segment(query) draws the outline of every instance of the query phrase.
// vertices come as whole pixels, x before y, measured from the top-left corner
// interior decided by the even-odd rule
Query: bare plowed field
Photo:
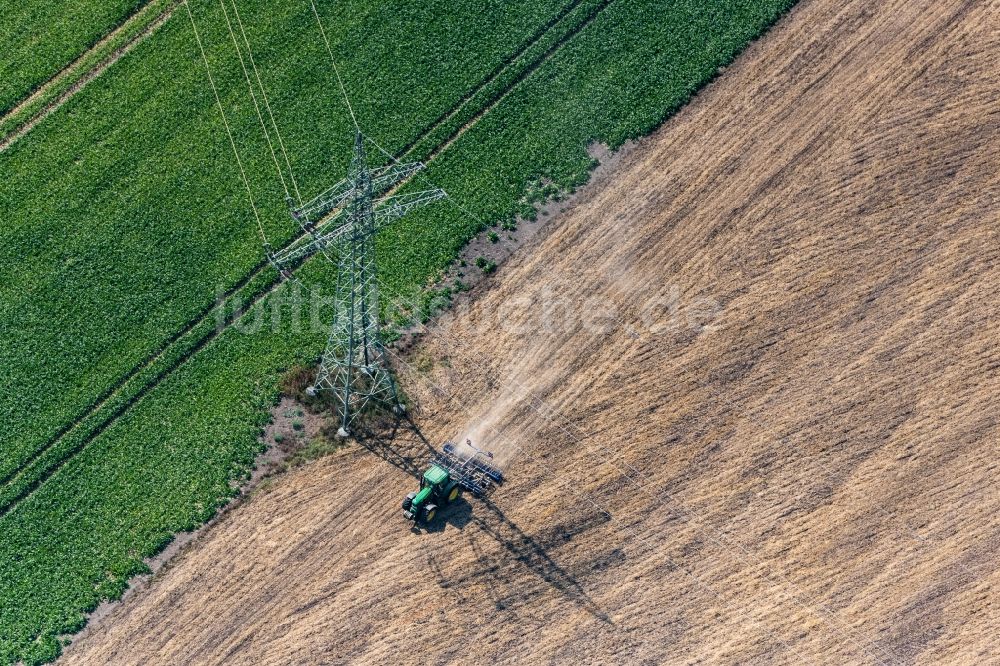
[[[460,504],[431,532],[410,533],[397,508],[425,458],[427,443],[406,428],[291,472],[225,518],[137,595],[85,633],[63,660],[81,664],[218,664],[511,662],[600,663],[1000,663],[998,443],[1000,439],[1000,234],[1000,8],[995,3],[805,0],[679,114],[601,173],[568,210],[409,353],[401,380],[420,405],[413,418],[430,444],[466,434],[499,453],[510,479],[489,501]]]

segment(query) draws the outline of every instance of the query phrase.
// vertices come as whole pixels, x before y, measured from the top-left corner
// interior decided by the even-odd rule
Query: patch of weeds
[[[279,384],[282,393],[291,397],[296,397],[305,392],[305,388],[312,384],[313,376],[313,369],[303,365],[297,365],[287,370],[282,377]]]
[[[285,464],[289,468],[295,468],[323,457],[332,453],[345,445],[345,442],[335,440],[331,438],[321,436],[313,438],[312,440],[289,457]]]
[[[525,194],[517,204],[515,211],[517,216],[530,222],[536,222],[540,208],[550,201],[560,201],[566,198],[568,194],[572,192],[574,188],[572,184],[567,188],[562,188],[553,181],[548,175],[529,180],[525,188]],[[513,228],[504,230],[513,231]],[[548,213],[542,211],[543,215]]]
[[[493,273],[496,269],[496,262],[481,256],[476,259],[476,264],[481,270],[484,274],[488,274]]]
[[[253,490],[250,495],[251,497],[269,492],[274,486],[275,480],[270,476],[261,480]]]
[[[421,373],[428,373],[434,368],[434,361],[432,357],[426,354],[421,354],[415,361],[414,366],[417,371]]]
[[[296,365],[284,372],[279,382],[279,387],[282,394],[290,398],[313,414],[319,413],[333,403],[333,397],[326,395],[330,392],[321,392],[315,396],[310,396],[305,390],[312,385],[316,375],[316,366]],[[282,412],[285,418],[301,417],[303,413],[301,406]]]
[[[487,236],[490,242],[495,244],[495,243],[499,242],[500,238],[498,234],[496,232],[492,231],[490,232],[489,232]]]
[[[435,289],[429,290],[421,295],[418,316],[420,323],[426,323],[435,315],[448,308],[451,303],[455,290],[451,287],[441,287]]]

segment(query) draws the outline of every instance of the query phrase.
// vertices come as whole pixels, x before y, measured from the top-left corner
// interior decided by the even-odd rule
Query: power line
[[[251,47],[244,28],[235,0],[231,0],[235,15],[246,46],[249,58],[257,80],[261,90],[263,99],[281,150],[286,164],[289,171],[289,175],[298,200],[301,205],[302,200],[288,155],[269,102],[269,100],[258,69],[256,66]]]
[[[338,82],[353,123],[356,130],[360,133],[360,128],[348,96],[329,42],[313,0],[310,0],[312,10],[318,24]]]
[[[326,48],[331,59],[331,63],[333,67],[340,88],[354,124],[360,134],[360,130],[356,117],[348,96],[341,76],[335,60],[328,40],[317,11],[314,2],[310,0],[311,7],[320,29]],[[268,143],[271,148],[272,156],[279,171],[279,177],[280,175],[280,168],[277,163],[277,159],[272,145],[258,105],[254,94],[252,85],[241,54],[234,34],[229,19],[224,3],[224,0],[219,0],[222,4],[224,13],[227,21],[227,25],[229,28],[230,34],[237,49],[237,53],[244,71],[245,76],[253,98],[262,127],[268,140]],[[265,99],[265,105],[267,106],[269,114],[279,140],[281,144],[280,133],[278,133],[276,124],[274,120],[273,114],[267,101],[266,96],[259,73],[255,65],[245,31],[239,18],[235,2],[233,2],[233,7],[238,19],[243,37],[246,44],[253,68]],[[232,135],[227,122],[226,123],[227,131],[236,156],[239,163],[239,156],[232,138]],[[368,137],[377,148],[395,161],[399,162],[397,159],[382,148],[374,140]],[[635,483],[633,478],[616,467],[616,468],[625,478],[634,483]],[[288,164],[291,173],[290,163],[288,163],[288,157],[283,145],[281,147],[285,159]],[[245,185],[247,186],[248,194],[251,192],[244,171],[243,175]],[[193,27],[194,27],[193,17],[185,0],[185,5],[191,19]],[[536,407],[536,411],[549,421],[554,423],[551,418],[547,417]],[[465,213],[471,215],[468,211],[456,203],[456,205]],[[225,116],[220,100],[219,105],[222,112],[224,121],[225,121]],[[207,60],[204,55],[204,50],[202,49],[203,60],[205,58],[206,66],[206,70],[208,67]],[[629,465],[632,470],[638,474],[642,474],[640,472],[630,465]],[[613,519],[610,513],[602,509],[609,517]],[[568,434],[570,433],[560,426],[562,430]],[[218,93],[215,91],[217,102],[218,100]],[[647,489],[638,484],[642,489],[648,491]],[[212,82],[213,90],[215,90],[214,82]],[[284,180],[282,177],[282,183],[284,187]],[[296,193],[298,197],[298,191],[296,186]],[[201,46],[200,37],[199,40],[199,46]],[[209,77],[211,81],[211,75],[209,71]],[[241,171],[242,173],[242,164],[240,164]],[[256,207],[254,207],[255,215],[256,213]],[[287,186],[286,189],[286,194],[288,194]],[[260,224],[259,217],[258,218],[258,224]],[[197,38],[197,32],[195,27],[196,36]],[[251,204],[253,199],[251,195]],[[569,437],[573,437],[571,433]]]
[[[287,199],[291,196],[278,161],[271,138],[264,122],[259,104],[245,64],[244,59],[232,27],[228,12],[225,4],[225,0],[220,0],[220,5],[223,11],[229,33],[233,43],[246,80],[251,97],[275,166]]]
[[[254,202],[250,185],[236,146],[218,91],[211,73],[206,53],[199,35],[188,1],[184,0],[184,4],[192,26],[213,93],[222,117],[230,144],[237,162],[258,227],[261,236],[266,243],[266,235],[256,206]]]
[[[358,123],[349,99],[337,66],[333,58],[332,50],[328,41],[314,4],[311,0],[311,4],[314,15],[316,18],[323,36],[324,42],[331,59],[332,64],[342,93],[349,110],[353,122],[356,128],[358,127]],[[233,150],[239,164],[242,176],[252,205],[254,209],[255,216],[257,216],[258,226],[261,226],[260,221],[259,215],[257,215],[257,211],[254,205],[248,182],[239,157],[228,123],[226,121],[225,114],[218,96],[218,92],[215,89],[214,82],[212,82],[213,89],[222,114]],[[263,87],[259,73],[253,60],[252,53],[250,53],[250,57],[258,82],[264,95],[265,102],[265,106],[267,106],[269,114],[281,147],[286,163],[289,166],[290,174],[293,180],[293,187],[295,184],[294,177],[291,173],[291,168],[287,153],[285,150],[272,113]],[[368,137],[376,147],[392,159],[398,162],[396,158],[383,149],[372,139]],[[187,5],[187,1],[185,0],[185,5],[194,29],[194,22],[190,9]],[[241,21],[240,23],[241,30],[249,52],[249,43],[247,40],[245,31],[243,29]],[[259,106],[258,108],[258,115],[260,119],[266,135],[267,135],[267,131],[260,113]],[[249,78],[244,64],[244,72],[250,86],[251,86],[251,93],[253,93],[252,84],[250,84]],[[205,56],[204,50],[202,47],[202,56],[205,61],[206,69],[208,70],[207,58]],[[456,205],[459,209],[473,217],[470,213],[463,208],[456,202]],[[277,159],[272,147],[272,156],[274,159],[277,167]],[[234,1],[233,5],[234,11],[237,11],[237,17],[239,22],[238,12]],[[231,25],[230,26],[230,32],[235,44],[235,36],[233,35]],[[636,473],[646,477],[638,470],[632,468]],[[625,477],[631,480],[631,478],[623,472],[622,473]],[[210,81],[211,81],[211,74],[210,71],[208,72]],[[297,196],[298,194],[297,186],[295,187]],[[197,39],[197,31],[195,27],[195,33]],[[200,37],[199,40],[199,47],[201,47]],[[237,44],[237,51],[239,54],[239,49]],[[243,65],[242,55],[240,59]],[[270,140],[268,137],[268,142],[270,146]],[[914,535],[919,539],[921,538],[917,535]],[[286,188],[286,194],[288,193],[287,186]],[[227,15],[227,24],[228,22],[228,13]],[[282,178],[282,182],[284,186],[284,181]],[[223,6],[224,12],[226,8]],[[261,228],[262,234],[263,232],[262,226]],[[280,174],[280,167],[279,169],[279,176]]]

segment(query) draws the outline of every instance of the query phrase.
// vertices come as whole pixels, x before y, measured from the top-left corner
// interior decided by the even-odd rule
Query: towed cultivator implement
[[[435,456],[435,464],[448,470],[461,487],[478,498],[488,493],[493,487],[503,483],[503,473],[492,464],[493,454],[488,452],[480,450],[467,441],[466,446],[472,450],[470,454],[460,452],[455,444],[448,442],[443,446],[443,452]]]

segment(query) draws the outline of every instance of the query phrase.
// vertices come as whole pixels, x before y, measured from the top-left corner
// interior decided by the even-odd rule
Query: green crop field
[[[130,577],[176,533],[200,524],[233,494],[231,482],[248,474],[281,369],[317,356],[326,332],[294,326],[295,290],[286,285],[268,294],[278,276],[264,265],[257,230],[185,11],[178,11],[163,28],[0,156],[0,220],[0,343],[0,411],[6,426],[0,438],[0,662],[44,662],[59,654],[59,635],[74,632],[101,599],[118,597]],[[448,190],[454,203],[437,204],[399,222],[379,237],[380,271],[386,293],[400,294],[427,283],[487,221],[507,219],[519,211],[528,184],[543,176],[566,188],[582,184],[592,164],[584,148],[595,139],[616,146],[655,127],[792,4],[790,0],[724,1],[584,0],[534,3],[380,2],[318,5],[362,126],[389,151],[430,160],[427,177]],[[307,2],[239,4],[303,196],[310,196],[339,177],[350,151],[350,122],[331,80],[329,62]],[[294,232],[219,2],[192,2],[191,7],[271,242],[287,240]],[[310,284],[329,277],[322,264],[301,268]],[[261,298],[244,319],[233,321],[238,302]],[[250,326],[259,311],[277,325]]]

